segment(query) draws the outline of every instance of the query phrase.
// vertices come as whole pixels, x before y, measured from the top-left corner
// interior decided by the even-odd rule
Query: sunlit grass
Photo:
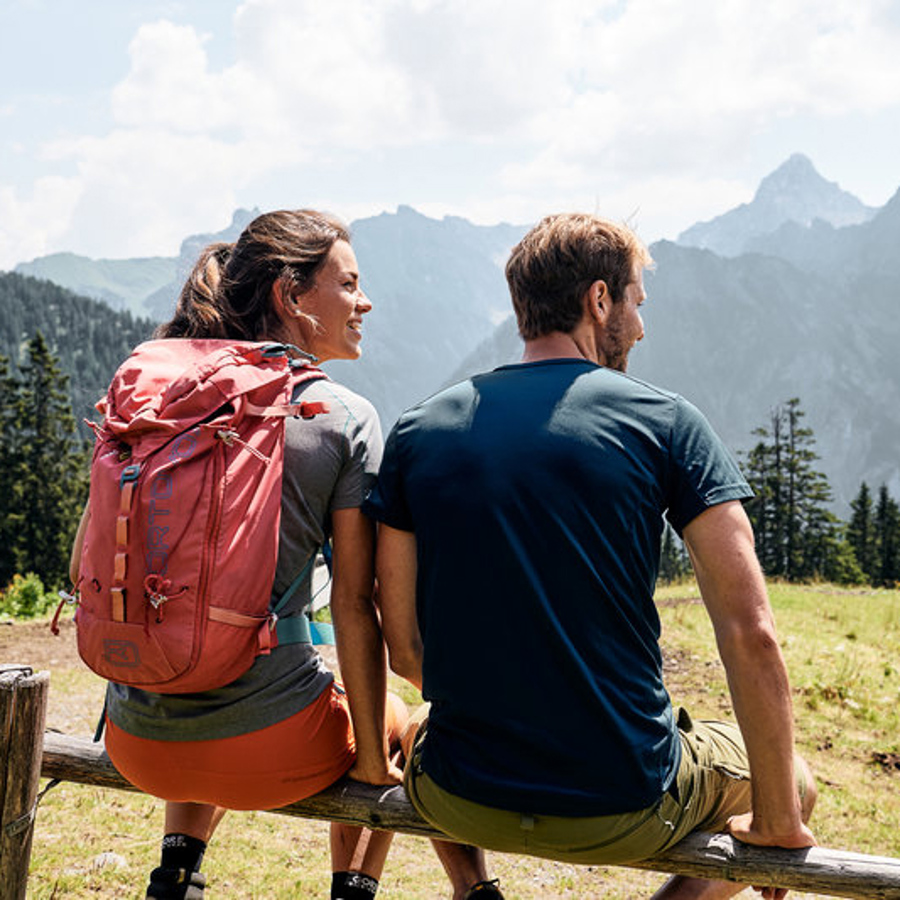
[[[900,857],[900,770],[873,763],[873,752],[900,753],[900,591],[847,591],[825,585],[795,586],[774,583],[769,586],[780,639],[792,680],[798,750],[811,764],[819,782],[819,802],[812,825],[822,845]],[[148,870],[157,864],[163,805],[145,796],[76,785],[61,785],[49,793],[38,810],[28,900],[107,898],[143,898]],[[326,824],[264,813],[243,813],[226,816],[204,862],[209,897],[273,900],[328,896],[330,877]],[[731,716],[730,703],[709,620],[692,581],[658,590],[667,680],[674,700],[699,716]],[[529,858],[492,854],[491,863],[511,899],[538,900],[554,897],[593,900],[648,896],[664,876],[632,869],[564,865]],[[428,900],[449,896],[448,883],[434,854],[422,839],[399,835],[390,856],[379,896],[395,900]],[[83,668],[52,666],[50,724],[72,734],[91,734],[102,702],[103,684]],[[419,701],[417,691],[393,676],[390,683],[412,707]]]

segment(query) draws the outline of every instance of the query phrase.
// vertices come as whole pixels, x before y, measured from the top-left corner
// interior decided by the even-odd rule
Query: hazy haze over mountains
[[[763,180],[752,201],[684,231],[676,242],[659,242],[650,247],[657,267],[647,275],[646,338],[633,352],[629,373],[681,393],[698,404],[734,450],[749,448],[754,427],[766,424],[770,408],[797,395],[816,436],[821,466],[835,490],[841,515],[864,478],[873,486],[886,482],[894,495],[900,494],[900,316],[900,192],[881,209],[872,209],[821,176],[806,157],[796,154]],[[402,410],[453,379],[517,359],[521,350],[501,269],[510,249],[528,226],[477,226],[458,218],[430,219],[402,205],[397,211],[353,222],[352,229],[364,287],[375,305],[366,322],[363,360],[327,365],[332,375],[373,400],[387,429]],[[178,259],[99,261],[59,254],[16,267],[18,272],[37,275],[159,320],[169,314],[183,279],[201,247],[214,240],[233,240],[254,213],[240,209],[225,233],[186,238]]]

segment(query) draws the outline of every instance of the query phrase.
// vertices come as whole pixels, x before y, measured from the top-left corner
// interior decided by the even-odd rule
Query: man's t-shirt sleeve
[[[388,437],[375,486],[363,503],[362,511],[368,516],[398,530],[413,531],[414,527],[411,512],[407,506],[401,464],[398,430],[396,425]]]
[[[677,401],[671,440],[670,473],[670,492],[667,518],[680,536],[686,524],[708,508],[732,500],[744,500],[753,496],[753,492],[744,478],[736,461],[699,410],[680,396]]]

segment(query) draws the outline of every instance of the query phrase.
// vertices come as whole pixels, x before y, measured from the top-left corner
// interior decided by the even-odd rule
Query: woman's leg
[[[213,833],[226,812],[224,808],[209,804],[193,803],[167,802],[165,812],[165,827],[166,833],[177,833],[186,834],[208,843]]]
[[[332,871],[332,900],[364,900],[375,895],[390,847],[394,836],[393,832],[375,831],[359,826],[332,823],[330,831]],[[385,713],[385,725],[389,745],[392,749],[399,748],[401,735],[408,721],[408,709],[398,695],[388,692]]]
[[[165,833],[161,847],[160,865],[152,871],[146,897],[156,900],[201,900],[206,879],[199,872],[209,839],[225,813],[225,809],[214,805],[188,802],[167,802],[165,812]]]

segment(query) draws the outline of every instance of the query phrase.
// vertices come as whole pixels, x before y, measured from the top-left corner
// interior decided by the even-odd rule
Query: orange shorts
[[[235,810],[273,809],[315,794],[346,774],[355,761],[355,746],[346,696],[340,685],[332,683],[313,703],[290,718],[260,730],[234,737],[201,741],[164,741],[135,737],[117,728],[107,717],[105,740],[107,753],[117,769],[127,780],[146,793],[169,801],[209,803]]]

